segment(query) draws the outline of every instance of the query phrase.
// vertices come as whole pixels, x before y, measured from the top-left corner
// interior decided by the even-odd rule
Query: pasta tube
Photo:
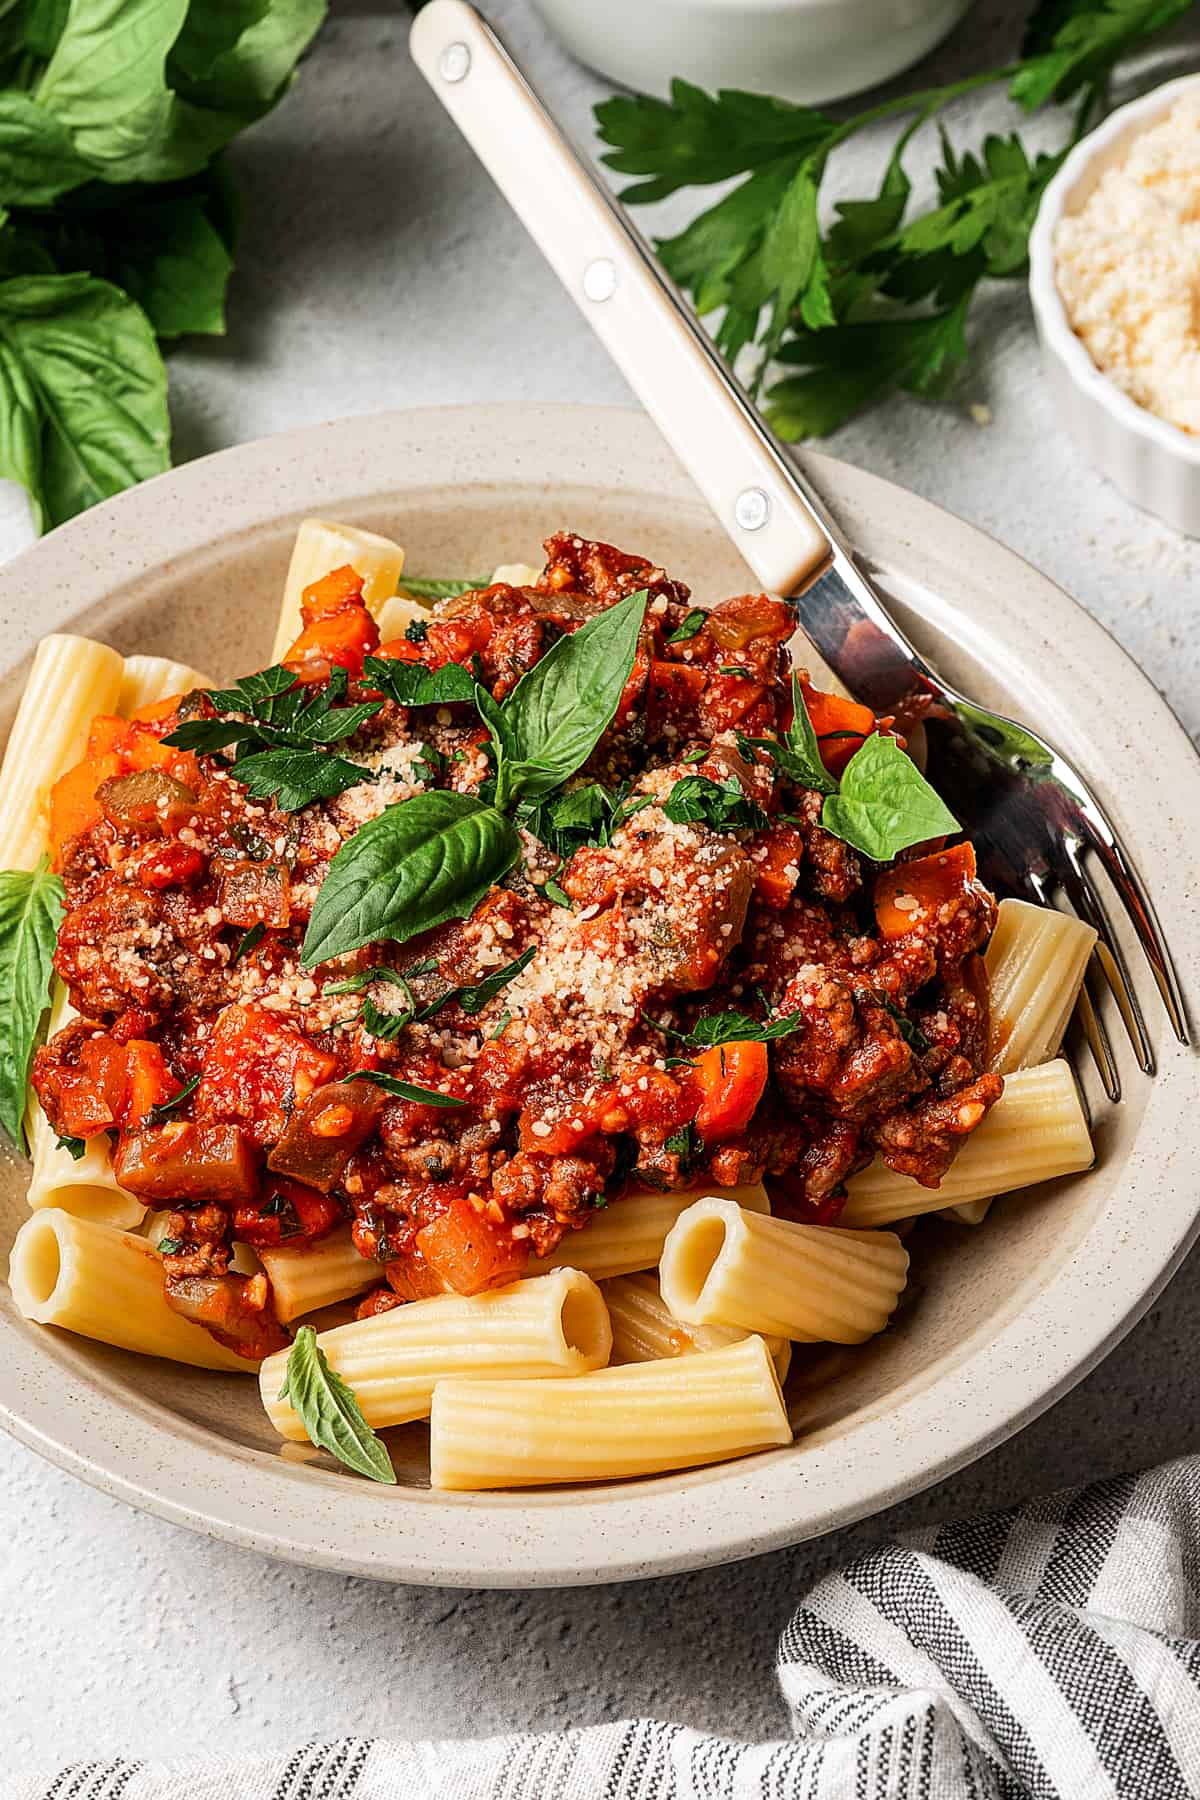
[[[23,1317],[123,1348],[199,1367],[249,1373],[253,1365],[216,1341],[208,1332],[175,1313],[165,1302],[160,1259],[146,1239],[54,1208],[37,1211],[18,1231],[11,1254],[8,1280],[14,1303]]]
[[[936,1190],[926,1189],[878,1161],[848,1181],[849,1200],[838,1222],[857,1227],[876,1226],[895,1219],[955,1207],[1087,1169],[1095,1158],[1087,1124],[1069,1064],[1059,1059],[1006,1076],[1004,1093],[967,1141]]]
[[[125,719],[142,708],[173,696],[216,685],[214,680],[186,664],[161,657],[139,654],[124,659],[123,672],[115,710]]]
[[[491,578],[493,584],[503,583],[518,588],[535,586],[541,573],[541,568],[524,563],[516,562],[509,564],[503,564],[496,567]]]
[[[360,1255],[353,1245],[348,1225],[309,1245],[263,1248],[258,1254],[271,1282],[277,1316],[283,1323],[356,1295],[382,1280],[381,1265]]]
[[[123,670],[123,660],[113,648],[75,635],[53,634],[43,638],[37,648],[0,769],[0,869],[32,869],[47,848],[47,808],[49,791],[56,779],[83,759],[94,715],[115,711]]]
[[[770,1204],[761,1182],[737,1188],[708,1188],[669,1192],[646,1188],[634,1190],[607,1208],[593,1215],[584,1228],[566,1234],[551,1258],[530,1260],[529,1273],[565,1266],[580,1268],[599,1280],[652,1268],[658,1263],[667,1234],[680,1215],[702,1194],[734,1199],[747,1210],[768,1213]]]
[[[433,1399],[430,1448],[431,1483],[437,1489],[473,1490],[619,1479],[708,1464],[791,1442],[792,1435],[773,1362],[761,1338],[750,1336],[733,1345],[693,1355],[605,1369],[569,1381],[511,1380],[483,1383],[449,1380],[439,1382]]]
[[[404,636],[409,626],[415,620],[428,618],[429,608],[424,602],[399,593],[384,601],[375,615],[380,633],[381,642],[385,644]]]
[[[659,1268],[662,1296],[674,1316],[697,1325],[725,1324],[805,1342],[859,1343],[884,1329],[907,1280],[908,1255],[896,1234],[805,1225],[746,1212],[732,1202],[704,1199],[689,1207],[669,1234]]]
[[[720,1348],[742,1340],[748,1334],[740,1328],[720,1325],[688,1325],[673,1317],[662,1299],[658,1280],[652,1272],[612,1278],[600,1286],[608,1308],[613,1336],[612,1362],[619,1364],[658,1360]],[[791,1349],[788,1339],[775,1336],[765,1339],[781,1383],[786,1379]]]
[[[317,1341],[333,1369],[351,1386],[367,1424],[382,1429],[429,1415],[435,1383],[452,1375],[489,1384],[497,1377],[564,1377],[580,1375],[606,1364],[611,1348],[611,1330],[601,1292],[588,1276],[566,1268],[546,1277],[524,1280],[470,1298],[449,1294],[415,1302],[320,1333]],[[260,1387],[265,1411],[281,1437],[303,1442],[307,1433],[290,1403],[278,1397],[285,1378],[288,1352],[282,1350],[263,1362]]]
[[[338,568],[348,564],[364,579],[363,598],[371,612],[377,614],[383,603],[395,593],[404,562],[404,550],[388,538],[355,527],[308,518],[300,523],[289,566],[271,658],[274,664],[284,656],[302,630],[300,607],[304,589]]]
[[[1003,1074],[1045,1062],[1057,1053],[1097,938],[1095,929],[1069,914],[1007,898],[999,904],[997,924],[984,956],[991,998],[992,1034],[990,1069]]]

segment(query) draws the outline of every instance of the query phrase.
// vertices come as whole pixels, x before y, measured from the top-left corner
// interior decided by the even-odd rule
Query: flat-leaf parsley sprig
[[[704,315],[720,313],[716,342],[730,360],[753,343],[758,347],[757,388],[772,363],[795,371],[769,389],[767,412],[777,432],[790,439],[824,435],[895,387],[921,395],[937,394],[967,359],[965,320],[981,281],[1018,275],[1026,268],[1029,235],[1045,186],[1104,104],[1107,79],[1120,59],[1188,11],[1192,0],[1038,0],[1017,62],[946,85],[889,100],[845,120],[766,96],[727,90],[712,96],[683,81],[674,82],[670,101],[644,96],[612,98],[595,109],[609,167],[640,179],[620,195],[630,205],[661,200],[677,191],[745,177],[737,187],[656,248],[668,271]],[[1055,153],[1030,155],[1016,135],[989,135],[977,151],[957,152],[937,117],[953,100],[998,85],[1026,112],[1050,102],[1074,104],[1067,137]],[[872,124],[892,118],[906,119],[877,193],[835,203],[836,222],[821,229],[819,192],[833,151]],[[940,137],[936,204],[910,214],[911,184],[904,161],[915,134],[936,120]]]

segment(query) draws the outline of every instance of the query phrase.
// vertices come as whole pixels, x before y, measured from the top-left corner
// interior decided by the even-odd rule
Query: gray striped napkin
[[[939,1527],[870,1553],[817,1585],[795,1613],[780,1642],[777,1673],[793,1720],[793,1738],[754,1745],[710,1737],[674,1725],[637,1720],[546,1736],[409,1744],[344,1739],[257,1761],[79,1764],[50,1776],[0,1775],[0,1793],[12,1800],[753,1800],[1168,1800],[1200,1796],[1200,1458],[1189,1458],[1139,1476],[1117,1478],[978,1519]]]

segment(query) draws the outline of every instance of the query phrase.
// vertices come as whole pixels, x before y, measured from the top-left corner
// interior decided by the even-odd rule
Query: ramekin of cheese
[[[1030,244],[1030,289],[1043,358],[1058,409],[1090,461],[1134,502],[1188,535],[1200,536],[1200,76],[1179,79],[1118,110],[1075,148],[1045,192]]]

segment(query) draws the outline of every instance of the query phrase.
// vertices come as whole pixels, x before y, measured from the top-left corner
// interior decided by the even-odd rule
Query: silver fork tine
[[[1094,958],[1112,992],[1141,1068],[1150,1075],[1154,1072],[1154,1056],[1128,967],[1113,928],[1107,909],[1074,844],[1069,842],[1064,845],[1070,871],[1064,883],[1068,896],[1080,917],[1098,932]]]
[[[1090,810],[1086,818],[1090,846],[1102,862],[1137,936],[1148,961],[1174,1033],[1180,1044],[1188,1044],[1189,1038],[1177,977],[1152,905],[1115,836]]]

